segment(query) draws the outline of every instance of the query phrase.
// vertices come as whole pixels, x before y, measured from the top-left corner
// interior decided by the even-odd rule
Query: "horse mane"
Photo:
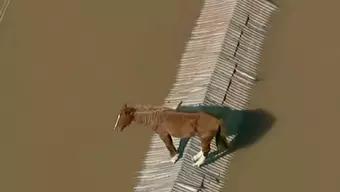
[[[135,116],[138,120],[140,122],[141,122],[146,125],[150,125],[159,123],[165,116],[166,114],[163,112],[168,111],[173,111],[175,110],[164,106],[146,105],[138,105],[140,104],[136,105],[130,106],[136,109]]]
[[[173,110],[173,109],[163,106],[147,105],[136,104],[136,105],[131,106],[136,109],[137,112],[154,112],[158,111]]]

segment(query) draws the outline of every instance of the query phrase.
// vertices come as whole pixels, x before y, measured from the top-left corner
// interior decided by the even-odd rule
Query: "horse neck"
[[[151,125],[156,123],[160,120],[161,116],[161,112],[159,111],[136,111],[135,114],[135,121],[138,123],[146,125],[146,126]]]

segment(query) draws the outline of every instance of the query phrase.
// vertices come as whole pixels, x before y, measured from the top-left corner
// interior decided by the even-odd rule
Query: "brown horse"
[[[139,123],[151,128],[155,132],[159,135],[161,139],[165,144],[170,153],[171,159],[170,161],[174,163],[178,160],[179,155],[173,143],[171,136],[179,138],[189,138],[193,136],[198,136],[201,142],[201,151],[195,155],[192,159],[195,163],[192,165],[200,167],[203,164],[210,150],[210,143],[214,137],[223,143],[224,147],[228,149],[228,143],[225,137],[221,135],[221,130],[222,122],[218,119],[204,112],[195,112],[191,113],[179,112],[174,109],[156,106],[145,106],[141,105],[137,106],[128,106],[124,104],[120,111],[113,129],[119,128],[122,131],[133,122]]]

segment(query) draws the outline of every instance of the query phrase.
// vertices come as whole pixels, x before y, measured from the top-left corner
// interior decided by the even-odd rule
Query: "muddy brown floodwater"
[[[1,129],[0,136],[0,191],[13,192],[21,191],[52,192],[132,191],[152,134],[151,130],[135,126],[120,134],[112,132],[112,121],[120,105],[125,102],[158,104],[162,102],[173,82],[180,57],[202,5],[202,1],[123,1],[58,1],[33,0],[29,1],[12,1],[0,26]],[[277,15],[267,42],[261,65],[260,75],[263,80],[256,85],[250,106],[263,108],[273,113],[277,120],[271,130],[255,144],[238,151],[231,168],[228,191],[340,191],[339,146],[339,128],[340,100],[339,81],[340,41],[337,35],[340,34],[338,2],[329,0],[322,1],[310,0],[279,0],[281,12]]]

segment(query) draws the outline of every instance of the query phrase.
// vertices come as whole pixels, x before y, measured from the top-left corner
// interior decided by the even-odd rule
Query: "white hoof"
[[[170,161],[170,162],[175,163],[176,163],[179,157],[179,154],[177,154],[171,158]]]
[[[196,161],[202,157],[203,156],[203,152],[202,151],[198,152],[195,156],[192,157],[192,161]]]
[[[206,157],[202,155],[197,161],[197,162],[192,165],[195,167],[199,167],[204,163],[206,158],[204,158]]]

